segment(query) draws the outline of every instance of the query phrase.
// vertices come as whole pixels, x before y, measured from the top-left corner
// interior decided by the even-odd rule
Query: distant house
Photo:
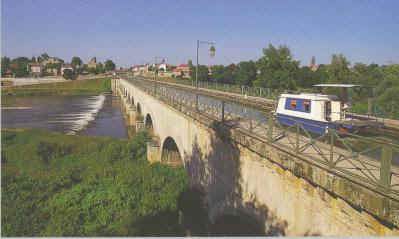
[[[164,63],[161,63],[160,65],[159,63],[157,67],[159,71],[163,70],[161,71],[166,72],[168,68],[168,64]]]
[[[58,69],[56,68],[47,68],[46,71],[46,73],[50,74],[55,76],[58,75]]]
[[[142,65],[134,65],[132,68],[132,72],[134,73],[138,73],[140,69],[140,66]]]
[[[144,64],[146,65],[137,65],[133,66],[132,70],[134,74],[140,75],[145,74],[149,72],[149,69],[150,65],[148,64]]]
[[[88,63],[88,65],[87,63],[88,68],[96,68],[97,66],[97,64],[96,57],[93,57]]]
[[[41,62],[42,65],[45,66],[49,64],[60,64],[64,62],[60,59],[56,57],[49,57],[49,58]]]
[[[181,64],[179,65],[175,68],[173,70],[173,74],[175,77],[180,76],[182,76],[184,78],[189,78],[190,76],[190,68],[188,64]]]
[[[64,75],[64,70],[68,69],[72,71],[73,71],[73,66],[70,64],[63,64],[61,67],[61,71],[60,69],[61,75]]]
[[[31,76],[38,77],[42,76],[43,72],[43,66],[39,63],[31,63],[29,64],[28,65],[28,70]]]

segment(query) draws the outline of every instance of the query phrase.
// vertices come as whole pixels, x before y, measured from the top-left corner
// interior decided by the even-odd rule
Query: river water
[[[102,94],[91,96],[49,96],[27,97],[7,97],[7,107],[2,107],[1,112],[2,128],[40,128],[72,135],[108,136],[118,138],[127,138],[127,132],[120,106],[119,98],[111,95]]]

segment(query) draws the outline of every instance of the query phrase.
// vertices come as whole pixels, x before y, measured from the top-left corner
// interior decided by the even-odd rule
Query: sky
[[[399,63],[399,0],[334,0],[301,1],[287,0],[215,0],[211,1],[205,0],[74,0],[63,1],[53,0],[2,0],[1,13],[1,55],[11,57],[23,56],[32,57],[46,52],[51,56],[56,56],[68,61],[74,56],[80,56],[85,63],[95,55],[100,62],[110,58],[119,66],[128,66],[150,62],[154,62],[155,57],[166,58],[167,62],[173,64],[185,63],[191,58],[195,63],[196,53],[196,40],[215,41],[216,55],[213,59],[208,54],[209,45],[201,45],[199,51],[199,60],[201,64],[230,64],[245,60],[255,60],[262,56],[262,49],[269,45],[285,45],[290,48],[294,58],[300,61],[302,65],[308,65],[312,56],[316,57],[317,63],[329,63],[332,54],[342,53],[353,63],[357,62],[382,64]]]

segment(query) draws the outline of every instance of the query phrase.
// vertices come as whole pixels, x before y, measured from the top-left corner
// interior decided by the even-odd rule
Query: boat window
[[[301,112],[306,113],[310,113],[311,111],[311,100],[309,99],[301,99],[291,98],[287,98],[285,104],[285,109],[288,110]]]
[[[304,100],[303,103],[305,112],[310,112],[311,106],[310,108],[311,104],[310,100]]]
[[[297,104],[296,100],[291,100],[290,105],[291,105],[291,109],[296,109]]]

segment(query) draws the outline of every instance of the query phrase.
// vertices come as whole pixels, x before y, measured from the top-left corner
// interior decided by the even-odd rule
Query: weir
[[[265,233],[275,232],[282,235],[398,235],[399,215],[398,167],[392,164],[398,149],[395,145],[381,145],[377,151],[381,154],[380,161],[370,160],[370,156],[342,147],[337,147],[338,142],[345,142],[339,135],[331,133],[321,138],[313,138],[298,126],[291,129],[283,129],[270,117],[264,122],[259,122],[236,115],[225,106],[225,101],[217,106],[201,103],[197,106],[194,98],[180,92],[170,85],[146,80],[117,78],[112,80],[112,90],[123,98],[123,103],[137,131],[146,128],[150,130],[153,139],[147,145],[147,154],[149,162],[160,162],[175,166],[182,165],[187,170],[191,185],[198,188],[205,193],[210,219],[214,220],[224,214],[246,213],[265,225]]]

